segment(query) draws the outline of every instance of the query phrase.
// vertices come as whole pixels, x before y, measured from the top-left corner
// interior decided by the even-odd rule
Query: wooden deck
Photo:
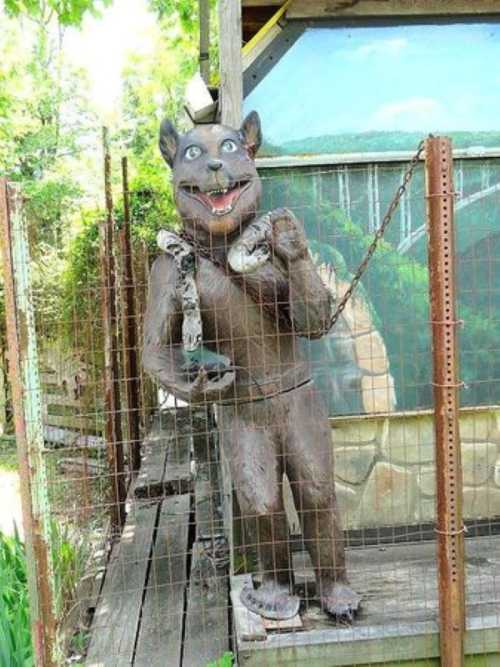
[[[120,539],[113,548],[92,625],[86,663],[87,667],[119,667],[131,665],[138,667],[203,667],[222,656],[229,649],[227,548],[222,537],[222,527],[218,509],[218,484],[216,463],[210,460],[209,436],[201,431],[194,439],[190,413],[186,411],[185,415],[169,413],[158,417],[143,447],[143,462],[140,475],[129,495],[127,520]],[[196,472],[192,473],[192,453],[198,449]]]
[[[363,595],[363,611],[352,626],[337,626],[322,613],[314,601],[314,579],[307,554],[301,551],[294,553],[295,578],[305,603],[299,617],[283,623],[267,622],[245,609],[239,601],[239,592],[247,575],[232,577],[229,592],[228,551],[224,540],[217,464],[209,453],[211,448],[204,434],[193,435],[192,424],[170,414],[157,421],[144,445],[144,458],[141,472],[129,497],[127,521],[121,538],[112,551],[93,622],[86,667],[205,667],[229,650],[237,654],[240,666],[284,665],[322,667],[391,663],[433,659],[439,655],[435,545],[431,542],[351,549],[348,554],[351,584]],[[468,654],[500,653],[500,536],[466,539],[467,608],[468,618],[466,648]]]
[[[302,552],[294,554],[294,566],[296,581],[301,588],[306,610],[301,613],[302,627],[289,628],[286,624],[280,629],[268,630],[259,617],[240,606],[236,609],[235,630],[238,655],[244,666],[291,665],[316,667],[398,663],[405,660],[426,660],[439,657],[435,544],[430,542],[378,548],[374,547],[350,550],[348,554],[350,578],[354,588],[363,595],[363,611],[352,626],[335,626],[313,601],[308,604],[307,600],[314,596],[314,579],[308,556]],[[468,619],[465,649],[467,654],[500,653],[500,536],[466,539],[467,611]],[[231,582],[233,590],[241,588],[243,577],[234,577]],[[499,654],[492,663],[500,665]]]

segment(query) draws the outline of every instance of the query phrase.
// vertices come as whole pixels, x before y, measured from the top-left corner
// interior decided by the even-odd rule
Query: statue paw
[[[262,584],[258,589],[254,589],[252,585],[245,585],[241,592],[240,597],[242,602],[247,609],[263,617],[278,620],[283,620],[291,618],[298,613],[300,606],[300,599],[296,596],[290,594],[288,586],[271,581]]]
[[[360,608],[361,596],[358,594],[345,583],[337,582],[332,582],[323,586],[320,602],[322,609],[328,614],[340,622],[351,623]]]

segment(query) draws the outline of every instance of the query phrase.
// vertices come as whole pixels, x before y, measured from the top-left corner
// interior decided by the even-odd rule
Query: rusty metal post
[[[428,254],[430,277],[430,306],[432,329],[436,459],[438,580],[439,594],[441,663],[445,667],[461,667],[464,661],[463,644],[465,620],[464,565],[464,543],[462,511],[462,477],[459,429],[457,356],[455,294],[456,285],[455,276],[453,165],[451,141],[444,137],[427,138],[425,160],[428,233]]]
[[[115,261],[113,249],[114,224],[111,176],[111,158],[109,149],[107,128],[103,128],[104,174],[106,217],[100,228],[101,238],[101,274],[102,308],[104,339],[104,355],[105,365],[104,372],[105,394],[105,426],[107,454],[111,483],[111,516],[113,529],[120,530],[125,518],[126,481],[125,480],[120,395],[120,380],[118,358]]]
[[[19,469],[23,520],[27,561],[27,574],[34,650],[36,665],[42,667],[56,667],[55,651],[56,619],[54,604],[52,566],[50,546],[50,517],[45,466],[43,451],[44,445],[41,412],[41,392],[38,365],[35,326],[32,306],[30,262],[26,232],[20,204],[20,194],[8,186],[6,179],[0,179],[0,233],[2,256],[9,363],[9,373],[11,385]]]
[[[130,213],[127,157],[123,156],[121,161],[124,217],[123,224],[119,233],[119,238],[121,254],[121,308],[122,322],[123,370],[126,391],[129,458],[130,469],[135,473],[139,470],[141,464],[140,445],[140,417],[139,408],[140,382],[137,355],[137,322],[132,251],[130,235]]]

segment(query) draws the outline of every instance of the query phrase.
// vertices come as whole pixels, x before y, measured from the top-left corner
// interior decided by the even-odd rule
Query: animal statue
[[[182,220],[182,233],[161,232],[158,241],[163,250],[152,265],[144,330],[143,366],[169,393],[191,404],[216,403],[221,445],[229,463],[241,511],[252,531],[262,573],[261,586],[247,585],[240,594],[245,607],[264,617],[282,619],[293,617],[299,610],[300,600],[294,593],[286,517],[283,498],[283,472],[288,477],[303,530],[303,538],[314,565],[319,601],[323,610],[334,617],[351,620],[359,608],[360,598],[349,586],[346,574],[343,532],[335,498],[331,436],[327,414],[314,385],[306,359],[300,354],[299,337],[319,338],[330,328],[332,299],[311,258],[302,224],[289,209],[281,208],[259,215],[261,187],[254,160],[261,142],[260,119],[254,111],[247,116],[239,130],[218,124],[198,126],[181,135],[167,119],[160,128],[160,150],[172,173],[176,205]]]

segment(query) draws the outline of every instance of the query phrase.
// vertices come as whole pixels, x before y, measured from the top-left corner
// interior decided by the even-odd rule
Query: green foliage
[[[61,524],[56,521],[51,522],[51,550],[53,562],[55,602],[55,607],[57,611],[57,616],[60,622],[70,609],[76,597],[78,585],[84,575],[89,556],[89,547],[82,536],[77,534],[75,530],[65,524]]]
[[[45,23],[27,22],[22,31],[16,21],[4,19],[6,23],[5,55],[0,67],[0,84],[4,84],[0,96],[0,173],[21,184],[26,201],[25,207],[34,249],[41,240],[58,247],[77,209],[77,204],[82,198],[82,187],[78,182],[72,161],[79,157],[92,134],[91,126],[95,119],[82,92],[85,88],[82,73],[71,68],[64,60],[57,26],[52,22]]]
[[[375,323],[380,330],[389,354],[391,372],[395,380],[399,410],[431,405],[431,334],[429,322],[429,280],[427,267],[411,257],[401,255],[392,244],[382,240],[363,279],[363,288],[371,303],[376,306]],[[466,325],[459,333],[461,357],[461,377],[469,388],[464,390],[463,402],[470,405],[494,403],[498,400],[500,361],[494,353],[500,339],[500,322],[481,305],[481,301],[472,304],[459,295],[459,312]],[[351,272],[356,269],[373,237],[364,233],[360,227],[349,220],[342,211],[325,208],[323,212],[326,225],[335,224],[339,235],[336,250],[349,259],[349,265]],[[331,252],[331,245],[321,249],[325,260]]]
[[[33,655],[30,624],[29,600],[28,599],[26,565],[24,547],[17,533],[12,537],[8,537],[0,533],[0,664],[6,667],[33,667]]]
[[[17,454],[15,436],[2,436],[0,439],[0,473],[3,471],[11,472],[17,470]]]
[[[281,143],[280,145],[274,145],[270,143],[264,143],[261,153],[268,156],[289,155],[311,155],[329,153],[353,153],[414,150],[422,138],[422,133],[398,131],[369,131],[371,132],[335,133],[328,135],[315,136]],[[499,145],[500,135],[499,131],[469,132],[465,131],[447,132],[447,135],[453,138],[454,148],[467,148],[474,146],[494,147]]]
[[[226,652],[219,659],[215,661],[211,661],[211,662],[207,664],[207,667],[232,667],[234,660],[234,655],[230,652]]]
[[[85,15],[88,14],[97,15],[100,8],[111,4],[111,0],[4,0],[5,9],[10,16],[17,17],[24,14],[35,20],[45,22],[56,16],[61,25],[66,26],[80,26]]]
[[[31,636],[31,625],[28,594],[25,549],[17,531],[12,538],[0,533],[0,666],[5,667],[32,667],[34,663]],[[54,521],[51,525],[50,539],[54,577],[55,602],[59,623],[63,620],[75,600],[77,585],[84,573],[89,553],[88,547],[82,537],[78,537],[68,526],[63,526]]]

